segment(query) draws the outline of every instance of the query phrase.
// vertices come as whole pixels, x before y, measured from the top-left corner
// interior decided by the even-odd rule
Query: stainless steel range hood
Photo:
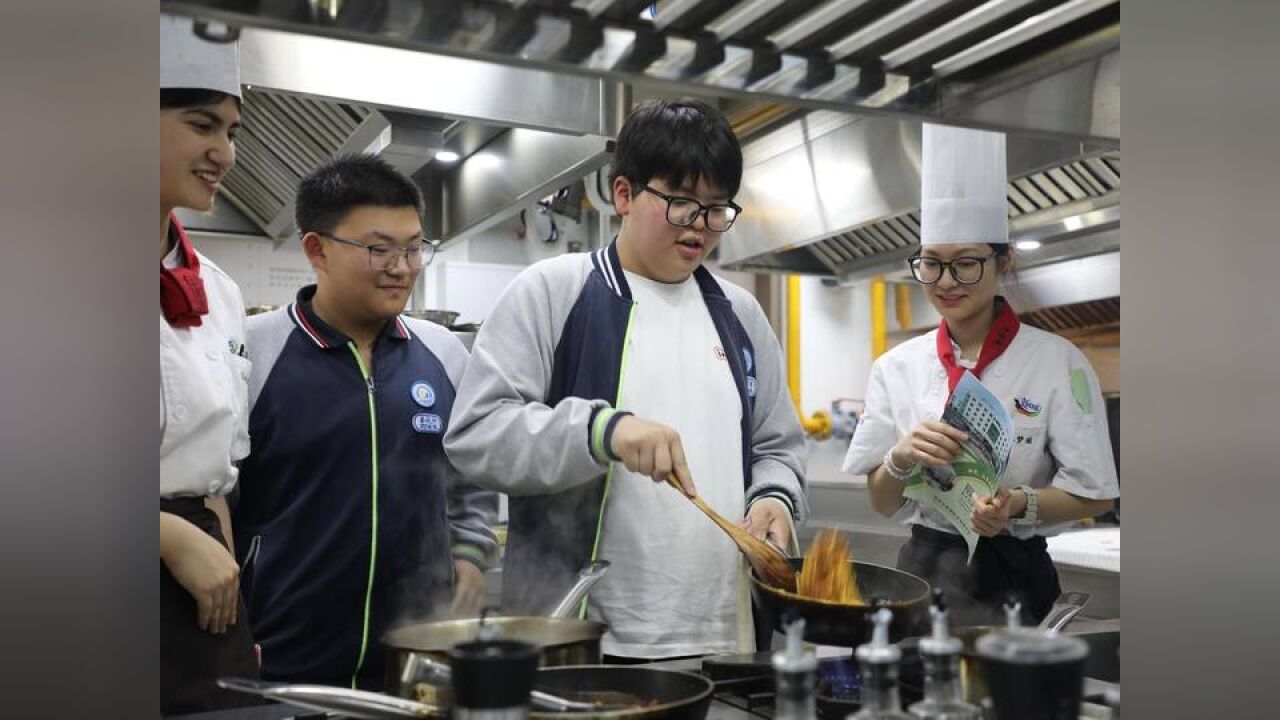
[[[341,38],[512,68],[558,71],[562,78],[602,78],[663,87],[668,94],[706,94],[783,102],[810,109],[891,114],[1082,138],[1119,138],[1118,84],[1119,0],[741,0],[675,0],[653,3],[642,0],[568,0],[533,2],[522,0],[407,0],[399,3],[339,0],[251,3],[216,0],[162,0],[164,11],[203,16],[252,27],[288,30],[330,39]],[[354,74],[339,66],[353,85],[372,84],[388,96],[418,90],[403,74],[376,71]],[[563,109],[536,101],[537,93],[494,94],[494,101],[554,115]]]
[[[852,281],[871,276],[904,273],[903,261],[919,244],[920,123],[910,120],[814,112],[748,144],[744,151],[746,163],[740,202],[747,209],[719,249],[721,266],[736,270],[817,275]],[[1041,249],[1025,258],[1031,264],[1106,251],[1118,245],[1119,210],[1119,152],[1075,141],[1008,135],[1008,206],[1013,240],[1038,240]]]
[[[448,241],[468,236],[518,211],[521,206],[593,171],[607,160],[607,144],[619,123],[617,83],[425,53],[393,47],[257,28],[241,29],[241,73],[246,92],[236,166],[226,178],[221,192],[231,206],[278,243],[295,234],[292,199],[301,178],[337,153],[374,152],[420,183],[428,197],[428,233]],[[455,165],[442,164],[434,159],[441,149],[453,150],[463,159]],[[203,221],[199,216],[190,218],[198,231]]]

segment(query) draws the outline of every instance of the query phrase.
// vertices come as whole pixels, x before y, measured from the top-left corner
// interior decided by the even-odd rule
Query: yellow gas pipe
[[[903,283],[899,283],[895,285],[895,306],[899,328],[901,330],[908,330],[912,328],[911,293],[911,286]]]
[[[829,438],[832,430],[832,421],[830,413],[824,410],[817,411],[811,416],[806,416],[803,410],[800,391],[800,278],[796,275],[788,275],[787,280],[787,300],[786,351],[788,367],[788,385],[794,405],[804,432],[819,439]]]
[[[879,357],[885,352],[887,335],[886,326],[886,289],[883,277],[877,276],[871,281],[871,333],[872,355],[873,360]]]

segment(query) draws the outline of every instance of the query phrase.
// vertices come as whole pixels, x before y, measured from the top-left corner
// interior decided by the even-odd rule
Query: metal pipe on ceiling
[[[990,38],[953,55],[933,65],[933,73],[939,77],[945,77],[970,67],[1096,11],[1116,3],[1120,0],[1071,0],[1066,3],[1029,18],[1021,23]]]
[[[1030,4],[1037,0],[992,0],[943,25],[882,56],[882,60],[888,68],[896,68],[906,64],[936,49]]]
[[[723,40],[732,37],[745,28],[749,26],[783,4],[784,0],[748,0],[738,4],[706,25],[707,30]]]
[[[776,47],[784,50],[801,43],[843,17],[848,15],[858,8],[866,4],[869,0],[829,0],[806,13],[768,36],[768,40]]]
[[[834,59],[841,59],[851,55],[911,23],[949,4],[953,0],[913,0],[913,1],[883,16],[843,39],[826,47]]]

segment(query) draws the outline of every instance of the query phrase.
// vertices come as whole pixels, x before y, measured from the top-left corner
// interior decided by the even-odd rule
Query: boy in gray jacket
[[[699,101],[660,101],[641,106],[630,115],[617,140],[611,192],[623,225],[613,244],[592,253],[561,256],[537,263],[515,278],[485,321],[459,388],[444,446],[452,463],[474,483],[510,494],[509,540],[504,567],[504,607],[519,612],[544,612],[581,566],[599,556],[614,565],[592,592],[582,612],[609,625],[603,652],[620,659],[669,657],[756,649],[744,564],[728,537],[665,482],[669,477],[757,535],[789,548],[806,507],[803,479],[804,439],[783,379],[780,348],[759,305],[747,291],[716,278],[701,265],[741,210],[732,200],[740,185],[743,160],[738,142],[722,113]]]

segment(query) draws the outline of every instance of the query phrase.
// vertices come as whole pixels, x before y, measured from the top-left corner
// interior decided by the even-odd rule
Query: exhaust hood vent
[[[1066,163],[1048,170],[1031,174],[1011,181],[1007,187],[1010,219],[1044,210],[1061,207],[1069,203],[1094,198],[1100,198],[1120,189],[1120,165],[1118,152]]]
[[[302,178],[337,152],[372,111],[367,107],[252,89],[243,106],[242,128],[236,139],[236,164],[223,181],[221,192],[226,198],[268,234],[281,212],[291,207],[298,183]]]
[[[1048,331],[1057,333],[1120,326],[1120,297],[1105,299],[1044,308],[1021,314],[1020,318],[1029,325]]]
[[[1030,239],[1046,244],[1111,230],[1119,226],[1120,153],[1113,151],[1063,162],[1013,178],[1006,186],[1011,240]],[[825,275],[851,282],[877,275],[901,274],[905,280],[903,261],[918,249],[920,241],[920,216],[917,208],[870,222],[807,243],[785,245],[750,258],[731,258],[724,267],[744,271]],[[911,184],[918,188],[918,168],[913,178],[895,177],[894,185]],[[1114,248],[1095,248],[1084,242],[1076,242],[1080,249],[1095,252]],[[848,158],[853,167],[860,158]]]

